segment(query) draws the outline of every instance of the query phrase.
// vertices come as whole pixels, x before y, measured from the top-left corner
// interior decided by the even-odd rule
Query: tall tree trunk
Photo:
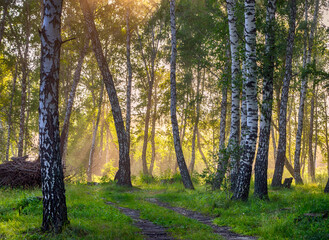
[[[197,75],[197,81],[196,100],[195,115],[193,131],[192,142],[192,151],[191,160],[189,168],[191,174],[193,174],[195,162],[195,148],[196,138],[198,126],[200,111],[200,103],[201,99],[200,92],[201,72],[200,68],[198,66]]]
[[[148,174],[147,160],[146,158],[148,141],[148,137],[149,123],[151,116],[152,98],[152,94],[154,85],[155,77],[155,68],[154,70],[155,64],[155,59],[157,54],[157,50],[155,46],[154,26],[152,29],[152,45],[151,66],[151,70],[149,74],[148,89],[147,107],[146,112],[145,118],[144,137],[143,141],[142,158],[143,174]],[[144,57],[145,70],[148,71],[148,69],[146,66],[146,61]]]
[[[282,89],[280,105],[279,130],[279,138],[277,158],[275,165],[275,169],[272,181],[272,187],[282,187],[282,180],[285,158],[286,160],[286,123],[287,107],[289,88],[290,82],[292,75],[292,59],[294,46],[295,30],[296,8],[296,0],[289,0],[288,4],[290,9],[289,22],[289,31],[287,41],[286,57],[285,66],[285,73],[283,81],[283,85]]]
[[[87,33],[86,32],[85,36],[83,48],[80,50],[78,62],[73,77],[73,81],[69,95],[68,101],[66,107],[65,117],[61,133],[61,143],[60,147],[61,151],[62,163],[63,167],[65,167],[65,162],[67,147],[67,145],[69,130],[70,119],[73,107],[75,95],[78,84],[80,80],[81,71],[85,56],[87,52],[89,44],[89,37]]]
[[[199,151],[200,154],[204,163],[206,168],[209,169],[209,165],[205,156],[202,150],[200,140],[200,132],[198,128],[197,131],[197,144]]]
[[[231,179],[231,190],[234,191],[236,184],[237,177],[238,173],[238,167],[240,156],[237,150],[239,147],[240,123],[240,81],[239,77],[240,73],[239,46],[239,39],[237,31],[236,23],[237,19],[236,12],[236,0],[226,0],[229,26],[230,43],[231,57],[232,64],[231,65],[231,80],[232,84],[231,105],[231,121],[229,142],[227,148],[230,155],[231,167],[230,177]],[[226,162],[229,159],[225,159]]]
[[[227,167],[227,162],[225,154],[225,134],[226,126],[227,104],[227,90],[228,92],[227,86],[224,85],[222,89],[221,109],[220,120],[220,134],[219,145],[218,162],[215,180],[212,187],[215,191],[215,189],[220,189],[223,179],[224,179]],[[229,66],[228,62],[230,58],[230,54],[229,47],[227,47],[226,54],[226,58],[225,73],[229,75]],[[226,78],[223,82],[228,83],[227,79]]]
[[[246,45],[245,43],[246,52],[245,69],[246,83],[245,88],[246,92],[247,112],[247,133],[242,156],[240,163],[239,172],[236,187],[234,192],[233,199],[247,200],[248,199],[253,161],[255,156],[258,128],[258,114],[257,91],[257,76],[256,53],[256,31],[255,8],[255,0],[245,0],[245,35]]]
[[[157,113],[157,101],[158,103],[157,94],[157,81],[155,82],[154,91],[154,101],[152,121],[151,141],[152,149],[152,154],[150,166],[149,171],[149,173],[152,177],[154,166],[156,154],[155,143],[155,136]]]
[[[24,143],[25,141],[24,148],[24,154],[22,155],[26,156],[27,155],[27,151],[29,140],[29,124],[30,112],[30,108],[29,104],[31,100],[31,84],[28,76],[27,80],[28,84],[27,89],[27,105],[28,105],[26,109],[26,115],[25,130],[25,136]]]
[[[130,166],[130,162],[127,137],[117,94],[111,73],[110,72],[107,62],[102,51],[102,47],[94,21],[94,17],[88,2],[88,0],[80,0],[80,4],[82,9],[88,31],[91,38],[94,53],[100,70],[102,75],[109,98],[111,104],[112,112],[117,134],[119,145],[119,169],[116,175],[115,179],[118,180],[117,184],[119,185],[132,186],[131,181]]]
[[[315,179],[316,163],[317,152],[318,136],[318,109],[317,111],[318,107],[318,89],[317,87],[315,98],[315,102],[316,100],[315,105],[315,138],[314,155],[313,167],[314,181]]]
[[[183,153],[180,141],[179,131],[176,110],[177,99],[176,98],[176,59],[177,51],[176,44],[177,46],[176,37],[176,32],[175,9],[175,0],[170,0],[170,15],[171,37],[171,48],[170,71],[171,93],[171,102],[170,106],[172,127],[174,142],[175,149],[177,161],[185,188],[194,189],[186,164]]]
[[[274,129],[273,124],[272,123],[271,128],[272,141],[273,147],[273,152],[274,162],[276,159],[277,151],[276,147],[276,143]],[[272,121],[273,123],[273,118]]]
[[[63,226],[68,223],[62,164],[61,163],[59,126],[58,98],[60,58],[61,36],[61,22],[62,0],[44,0],[44,15],[40,33],[41,43],[41,57],[40,80],[39,113],[39,155],[41,163],[41,175],[43,198],[43,218],[42,227],[43,231],[48,231],[61,232]]]
[[[90,182],[92,181],[92,175],[93,161],[95,149],[96,138],[99,124],[101,113],[102,104],[104,87],[103,88],[103,83],[102,85],[100,95],[99,103],[98,107],[98,111],[95,125],[93,133],[92,143],[90,151],[89,158],[87,174],[87,181]]]
[[[22,72],[21,89],[22,87],[21,94],[21,100],[20,119],[19,141],[18,143],[18,157],[22,157],[23,153],[24,145],[24,138],[25,122],[26,100],[27,79],[28,73],[29,42],[30,32],[30,17],[29,4],[28,3],[24,4],[24,8],[26,8],[26,12],[27,16],[26,21],[26,36],[24,54],[23,56],[19,56],[21,57]]]
[[[314,184],[315,180],[315,172],[314,167],[313,148],[313,132],[314,116],[315,98],[314,93],[315,95],[315,87],[316,85],[314,80],[313,85],[313,89],[312,93],[313,93],[311,101],[310,120],[309,139],[309,150],[308,173],[310,178],[311,176],[311,180]]]
[[[8,126],[7,139],[6,152],[6,156],[5,161],[8,161],[9,159],[9,155],[10,141],[12,126],[12,118],[13,102],[15,94],[16,89],[17,71],[17,64],[16,62],[15,68],[15,72],[13,78],[12,93],[9,107],[8,118]]]
[[[131,53],[130,48],[131,43],[130,45],[131,39],[130,41],[131,35],[130,26],[129,21],[130,23],[130,11],[129,7],[127,7],[126,12],[126,51],[127,67],[128,75],[127,92],[126,96],[127,98],[126,102],[127,100],[126,121],[126,130],[128,146],[128,152],[130,152],[130,133],[131,113],[131,98],[132,80],[132,75],[131,56],[130,58]]]
[[[271,124],[272,113],[273,93],[273,78],[275,55],[275,32],[274,28],[275,24],[276,0],[268,0],[267,8],[266,23],[267,26],[265,38],[265,53],[264,66],[263,95],[261,111],[260,133],[257,153],[255,167],[255,178],[254,195],[261,199],[268,199],[267,173],[268,167],[268,156],[270,136]]]

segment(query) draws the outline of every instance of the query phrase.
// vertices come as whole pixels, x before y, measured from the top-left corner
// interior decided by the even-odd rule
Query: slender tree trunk
[[[155,136],[157,113],[157,101],[158,103],[157,94],[157,82],[155,82],[154,91],[154,106],[152,120],[152,127],[151,136],[152,154],[151,161],[149,170],[149,174],[152,175],[153,173],[154,166],[156,154],[155,141]]]
[[[29,102],[30,104],[31,94],[31,90],[30,92],[31,86],[30,81],[28,76],[27,81],[28,79],[27,94],[27,105],[28,105],[26,109],[26,115],[25,130],[25,136],[24,143],[25,141],[24,148],[24,154],[22,155],[26,156],[27,155],[27,151],[29,140],[29,123],[30,109]]]
[[[200,154],[205,165],[207,169],[209,169],[209,165],[205,156],[202,150],[200,140],[200,132],[198,128],[197,131],[197,143],[199,151]]]
[[[273,149],[273,153],[274,161],[276,160],[276,156],[277,152],[276,145],[275,135],[273,125],[271,125],[271,131],[272,139]],[[273,118],[272,121],[273,123]]]
[[[310,120],[309,139],[309,157],[308,166],[308,170],[309,178],[310,176],[313,183],[315,182],[314,159],[313,156],[313,132],[314,116],[315,98],[314,93],[315,95],[315,87],[316,85],[314,81],[313,84],[313,93],[311,101]]]
[[[264,199],[268,199],[267,173],[268,167],[268,156],[270,136],[271,124],[272,113],[273,93],[273,78],[275,55],[275,32],[274,28],[275,22],[276,0],[268,0],[267,9],[266,22],[267,26],[265,38],[265,53],[264,66],[263,95],[261,111],[260,132],[258,147],[255,166],[255,178],[254,195],[259,198]]]
[[[142,158],[143,174],[148,174],[147,160],[146,158],[148,141],[149,123],[151,116],[152,98],[152,94],[154,85],[155,77],[154,71],[156,54],[157,54],[157,50],[154,43],[155,42],[154,29],[153,27],[152,29],[152,46],[151,67],[151,72],[149,73],[148,90],[147,106],[145,118],[144,138],[143,141]],[[148,71],[147,67],[146,66],[146,60],[145,62],[145,70]]]
[[[189,168],[191,174],[193,174],[195,162],[195,148],[196,138],[198,126],[200,111],[200,103],[201,99],[200,92],[201,72],[201,71],[198,66],[197,81],[197,85],[196,98],[195,117],[194,121],[195,120],[193,129],[192,144],[192,151],[191,160]]]
[[[127,96],[126,94],[127,99],[126,122],[126,129],[128,145],[128,152],[130,152],[130,133],[131,113],[131,98],[132,80],[132,75],[131,56],[130,58],[131,53],[130,48],[131,43],[130,45],[131,39],[130,41],[131,35],[130,26],[129,21],[130,23],[130,10],[128,7],[126,10],[126,51],[127,67],[128,75],[127,92]]]
[[[227,93],[228,89],[229,79],[230,78],[226,77],[223,82],[224,82],[224,86],[222,88],[221,110],[220,119],[220,134],[219,145],[218,162],[216,174],[214,182],[212,186],[213,190],[218,189],[220,189],[223,179],[224,179],[227,168],[227,162],[225,154],[225,148],[226,126],[227,104]],[[224,76],[228,76],[230,71],[230,65],[229,63],[230,57],[229,40],[227,45],[226,52],[226,57],[225,72]]]
[[[315,181],[316,164],[317,149],[318,139],[318,110],[317,112],[318,106],[318,89],[317,87],[315,98],[315,102],[316,100],[315,105],[315,139],[314,154],[313,169],[314,179]]]
[[[112,76],[109,69],[107,62],[103,54],[102,49],[101,43],[99,39],[97,30],[94,21],[94,17],[89,5],[88,0],[80,0],[80,4],[84,15],[86,25],[92,42],[93,48],[98,65],[102,75],[112,108],[112,113],[116,129],[119,145],[119,169],[116,175],[115,179],[118,180],[117,184],[119,185],[132,186],[131,182],[130,165],[130,161],[128,147],[127,136],[117,95],[115,87]]]
[[[18,157],[22,157],[23,153],[24,145],[24,137],[25,123],[26,101],[27,78],[28,74],[28,70],[29,48],[30,26],[30,19],[29,4],[27,3],[23,5],[25,9],[26,8],[27,13],[26,26],[26,36],[24,54],[22,57],[22,63],[21,61],[22,68],[21,93],[21,99],[20,120],[19,140],[18,144]]]
[[[68,101],[66,106],[66,110],[65,117],[61,133],[61,147],[60,145],[62,160],[63,167],[65,167],[65,160],[67,148],[67,145],[69,130],[70,119],[73,107],[75,95],[78,84],[80,80],[81,71],[83,63],[89,44],[89,39],[88,34],[85,34],[85,41],[83,47],[80,52],[78,62],[74,73],[73,80],[73,81],[69,95]]]
[[[240,123],[240,81],[239,77],[240,73],[239,49],[239,39],[237,31],[236,23],[237,19],[236,12],[236,0],[226,0],[229,26],[230,43],[231,57],[232,64],[231,65],[231,79],[232,83],[231,104],[231,121],[229,142],[227,148],[230,155],[231,167],[230,177],[231,179],[231,190],[234,191],[236,186],[236,182],[238,173],[238,167],[239,163],[240,155],[237,150],[239,147]]]
[[[247,113],[247,133],[244,146],[242,157],[240,161],[239,173],[236,186],[233,197],[235,199],[247,200],[248,199],[253,161],[255,156],[258,128],[258,114],[257,91],[257,76],[256,53],[256,31],[255,8],[255,0],[245,0],[245,20],[246,60],[245,64],[246,72],[245,71],[246,78],[246,85],[245,89],[246,91]]]
[[[272,187],[282,187],[282,180],[285,158],[286,160],[286,123],[287,105],[289,89],[290,82],[292,75],[292,60],[294,44],[295,32],[296,7],[296,0],[289,0],[288,4],[290,9],[289,26],[289,30],[287,42],[286,56],[285,69],[285,73],[283,81],[283,85],[282,89],[280,105],[279,130],[279,138],[277,158],[275,165],[275,169],[272,181]]]
[[[95,125],[93,133],[92,143],[90,151],[89,158],[87,174],[87,181],[90,182],[92,181],[92,175],[93,161],[95,149],[96,138],[99,124],[101,113],[102,104],[104,88],[102,84],[100,95],[99,103],[98,107],[98,111]]]
[[[10,141],[12,126],[12,118],[13,102],[15,94],[16,89],[17,71],[17,64],[16,62],[15,68],[15,72],[13,78],[12,93],[9,107],[8,118],[8,126],[7,139],[6,152],[6,156],[5,161],[8,161],[9,159],[9,155]]]
[[[59,74],[60,62],[61,32],[61,24],[62,0],[44,0],[44,15],[40,33],[41,43],[40,93],[39,100],[39,155],[41,163],[41,175],[43,198],[43,218],[42,227],[43,231],[48,231],[61,232],[63,226],[68,223],[63,173],[61,162],[59,124],[58,101]]]
[[[175,9],[175,0],[170,0],[170,14],[171,36],[171,48],[170,71],[171,93],[171,102],[170,106],[172,127],[176,156],[182,179],[184,186],[189,189],[194,189],[186,164],[183,153],[180,141],[178,124],[176,112],[176,106],[177,102],[176,95],[176,59],[177,51],[176,44],[177,46],[176,37],[176,32]]]

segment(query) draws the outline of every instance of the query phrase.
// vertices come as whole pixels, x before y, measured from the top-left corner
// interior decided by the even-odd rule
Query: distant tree
[[[57,233],[61,232],[64,225],[68,223],[66,202],[64,185],[63,172],[61,160],[58,103],[59,70],[60,66],[60,50],[62,42],[61,37],[61,24],[62,0],[44,0],[44,11],[42,25],[40,33],[41,43],[40,93],[39,100],[39,155],[41,163],[41,172],[43,199],[43,216],[42,229],[45,231],[53,231]]]

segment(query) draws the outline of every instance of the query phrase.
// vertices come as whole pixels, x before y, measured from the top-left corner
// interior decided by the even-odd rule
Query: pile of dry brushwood
[[[23,157],[11,157],[12,161],[5,162],[0,165],[0,186],[6,186],[15,188],[18,187],[30,187],[41,186],[41,174],[40,167],[41,167],[39,159],[32,161],[27,161],[28,155]]]

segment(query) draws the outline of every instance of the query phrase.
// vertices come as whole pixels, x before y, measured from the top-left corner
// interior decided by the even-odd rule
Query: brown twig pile
[[[12,161],[10,161],[0,164],[0,186],[6,186],[14,188],[19,187],[25,187],[23,188],[30,187],[41,186],[41,176],[40,167],[41,167],[39,159],[32,161],[25,161],[29,157],[27,156],[23,157],[11,157]]]

